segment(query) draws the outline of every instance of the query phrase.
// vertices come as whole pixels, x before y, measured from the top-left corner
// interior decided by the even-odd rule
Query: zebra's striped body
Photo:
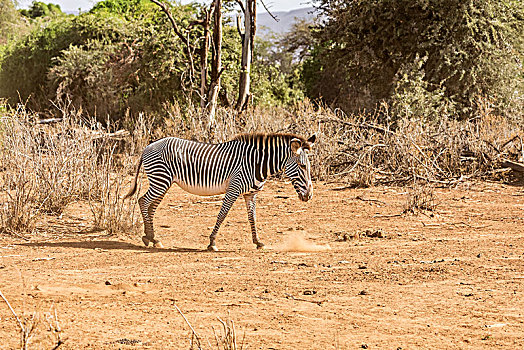
[[[150,184],[147,192],[138,200],[144,220],[144,242],[146,246],[152,241],[156,247],[162,246],[160,242],[154,238],[153,217],[156,209],[167,191],[173,182],[188,192],[199,195],[215,195],[226,194],[214,228],[211,234],[208,249],[216,251],[215,238],[219,228],[236,199],[242,194],[245,199],[254,243],[260,248],[264,246],[258,239],[255,226],[255,203],[256,193],[261,190],[267,178],[271,175],[284,170],[286,175],[290,177],[301,200],[306,201],[311,198],[312,190],[308,152],[315,140],[313,135],[308,141],[295,135],[285,134],[254,134],[250,135],[241,135],[230,141],[219,144],[208,144],[171,137],[159,140],[146,147],[141,159]],[[136,182],[140,168],[139,164],[134,185],[127,197],[133,195],[136,190]]]

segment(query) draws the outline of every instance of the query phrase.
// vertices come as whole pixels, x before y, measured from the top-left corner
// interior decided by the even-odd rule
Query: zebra
[[[206,249],[217,252],[215,241],[218,231],[234,202],[242,195],[245,200],[253,242],[259,250],[265,246],[259,239],[255,224],[256,213],[255,204],[257,193],[262,190],[265,183],[269,176],[282,171],[291,180],[300,200],[305,202],[311,199],[313,194],[310,164],[308,155],[316,139],[315,134],[307,139],[294,134],[272,133],[240,134],[227,142],[215,144],[198,142],[174,137],[163,138],[148,145],[144,150],[138,166],[132,187],[125,198],[131,197],[137,191],[137,181],[142,163],[149,182],[149,187],[146,193],[138,199],[144,225],[144,235],[142,239],[146,247],[151,243],[157,248],[163,248],[162,243],[154,237],[153,218],[156,210],[173,181],[185,191],[198,195],[207,196],[225,194],[215,225],[209,237],[210,243]]]

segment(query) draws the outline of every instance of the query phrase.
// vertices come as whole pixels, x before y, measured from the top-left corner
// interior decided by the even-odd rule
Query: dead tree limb
[[[213,20],[213,37],[211,73],[211,79],[207,97],[208,103],[208,127],[214,126],[215,122],[215,116],[217,103],[221,85],[220,79],[224,69],[222,66],[222,38],[223,34],[222,29],[222,0],[215,0],[213,4],[214,5]]]
[[[162,10],[167,16],[170,22],[175,33],[189,49],[192,45],[190,43],[182,33],[179,29],[166,4],[156,0],[149,0],[161,8]]]
[[[262,4],[264,8],[271,17],[277,22],[281,21],[275,16],[274,16],[268,8],[263,0],[260,0],[260,1]]]
[[[504,167],[508,167],[517,172],[524,173],[524,164],[516,162],[515,162],[508,160],[504,160],[501,165]]]
[[[189,38],[184,36],[170,12],[168,6],[162,2],[157,0],[149,0],[152,2],[161,8],[161,9],[167,16],[175,33],[184,44],[185,45],[189,61],[190,61],[190,81],[194,80],[193,79],[194,73],[194,67],[192,53],[192,49],[194,52],[194,46],[190,43]]]

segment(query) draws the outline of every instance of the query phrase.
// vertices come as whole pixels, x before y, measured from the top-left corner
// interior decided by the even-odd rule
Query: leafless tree
[[[237,28],[242,40],[242,49],[241,68],[239,80],[239,93],[236,108],[239,111],[243,111],[247,106],[250,95],[250,74],[254,45],[254,40],[256,29],[256,0],[245,0],[244,4],[239,0],[236,1],[240,6],[244,15],[244,29],[242,32],[240,21],[240,17],[237,17]]]

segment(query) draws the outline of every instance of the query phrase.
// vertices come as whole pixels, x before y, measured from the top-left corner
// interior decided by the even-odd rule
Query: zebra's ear
[[[314,134],[308,138],[307,141],[311,147],[315,142],[316,140],[316,134]]]
[[[290,142],[290,146],[293,153],[298,154],[299,149],[302,147],[302,142],[301,140],[297,138],[293,138]]]

